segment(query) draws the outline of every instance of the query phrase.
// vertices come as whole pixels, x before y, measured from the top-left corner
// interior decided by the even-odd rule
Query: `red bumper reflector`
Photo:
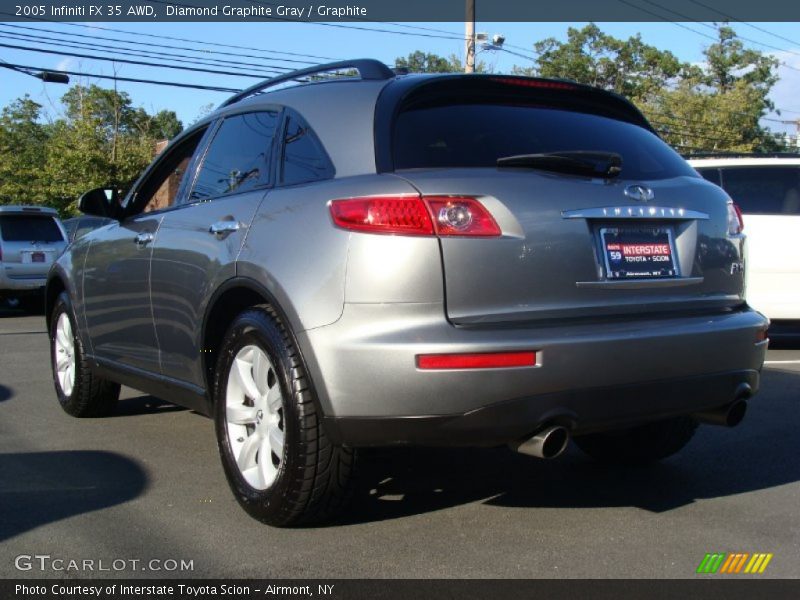
[[[536,352],[525,351],[525,352],[493,353],[444,354],[417,355],[417,365],[419,369],[477,369],[523,367],[531,367],[536,365]]]

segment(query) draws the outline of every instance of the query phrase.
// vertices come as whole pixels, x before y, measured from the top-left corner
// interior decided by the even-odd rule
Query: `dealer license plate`
[[[671,228],[655,227],[651,228],[602,228],[600,232],[606,267],[606,276],[610,279],[659,278],[674,277],[678,275]]]

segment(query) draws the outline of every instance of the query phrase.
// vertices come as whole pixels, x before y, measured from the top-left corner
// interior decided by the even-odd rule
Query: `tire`
[[[323,430],[314,392],[301,357],[289,333],[270,306],[261,305],[241,313],[234,321],[225,335],[216,368],[214,391],[214,419],[221,461],[229,484],[238,502],[255,519],[274,526],[306,525],[330,520],[345,508],[351,496],[355,454],[354,450],[333,446]]]
[[[57,299],[50,317],[50,352],[54,385],[59,402],[64,411],[75,417],[100,417],[110,415],[114,410],[119,399],[120,385],[102,378],[93,373],[85,356],[79,339],[76,333],[75,320],[69,297],[66,292],[62,292]]]
[[[692,438],[697,428],[697,422],[688,417],[677,417],[639,426],[618,432],[598,433],[575,437],[574,441],[583,452],[595,459],[605,462],[630,465],[644,465],[655,462],[675,454],[687,445]]]

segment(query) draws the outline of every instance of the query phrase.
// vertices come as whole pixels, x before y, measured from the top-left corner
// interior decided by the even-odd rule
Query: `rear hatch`
[[[701,178],[654,133],[636,108],[616,96],[566,83],[507,77],[445,79],[419,86],[397,104],[391,132],[392,169],[425,196],[472,196],[489,210],[502,231],[501,237],[441,237],[448,318],[461,324],[532,321],[732,307],[743,303],[742,236],[732,230],[726,194]],[[622,159],[617,169],[609,169],[609,164]]]
[[[45,278],[50,266],[63,250],[66,244],[64,235],[55,218],[51,215],[30,213],[21,211],[0,214],[0,244],[1,258],[7,276],[12,279],[30,279]]]

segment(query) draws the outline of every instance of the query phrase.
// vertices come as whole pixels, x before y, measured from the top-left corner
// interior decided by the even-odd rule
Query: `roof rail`
[[[302,77],[335,70],[348,69],[357,69],[362,80],[383,80],[395,77],[395,73],[383,63],[375,59],[355,59],[329,63],[294,71],[265,80],[245,89],[229,98],[218,107],[221,108],[235,103],[273,86]]]

